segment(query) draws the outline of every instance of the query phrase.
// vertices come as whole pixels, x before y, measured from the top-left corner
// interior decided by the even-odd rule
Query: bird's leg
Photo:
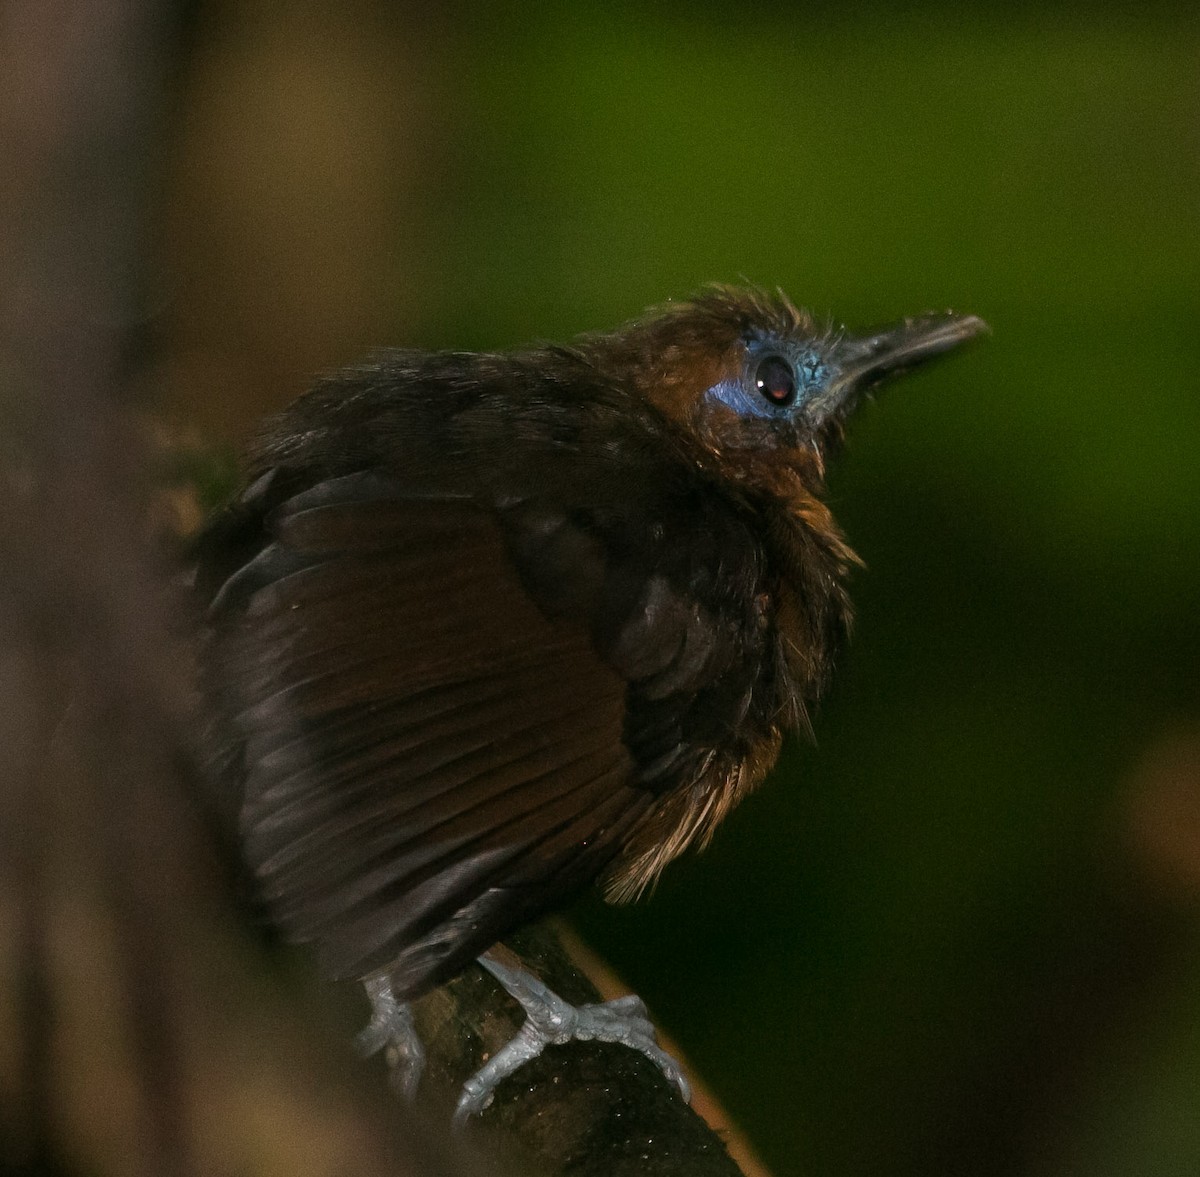
[[[373,1007],[370,1023],[356,1036],[357,1049],[365,1056],[371,1056],[384,1047],[394,1085],[410,1100],[414,1098],[425,1066],[425,1050],[415,1027],[410,1003],[396,1000],[389,977],[385,975],[367,979],[363,984]]]
[[[660,1068],[669,1081],[676,1085],[685,1100],[690,1100],[690,1088],[678,1063],[657,1044],[654,1029],[642,1000],[633,995],[602,1003],[573,1006],[558,996],[530,972],[501,963],[492,953],[481,956],[478,961],[524,1009],[527,1017],[516,1036],[465,1083],[453,1119],[460,1124],[489,1105],[500,1082],[543,1051],[547,1045],[561,1045],[573,1040],[593,1040],[623,1044],[647,1056]]]

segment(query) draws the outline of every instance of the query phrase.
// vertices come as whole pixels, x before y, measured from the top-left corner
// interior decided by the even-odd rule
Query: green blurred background
[[[730,819],[707,854],[675,865],[649,904],[619,911],[590,900],[576,914],[588,938],[644,996],[778,1174],[1192,1174],[1200,1170],[1200,777],[1200,19],[1181,7],[1121,16],[1104,9],[912,4],[902,10],[749,4],[452,5],[433,12],[358,0],[341,6],[228,0],[195,6],[169,130],[161,252],[163,345],[155,379],[175,417],[204,437],[236,444],[257,418],[299,393],[313,374],[382,344],[493,349],[610,325],[706,281],[748,278],[856,327],[944,306],[981,314],[995,331],[981,346],[897,387],[861,413],[830,485],[836,513],[869,567],[856,576],[857,630],[811,747],[792,747],[765,788]]]

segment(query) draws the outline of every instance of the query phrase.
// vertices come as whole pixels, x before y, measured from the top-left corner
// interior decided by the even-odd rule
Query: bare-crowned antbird
[[[614,900],[639,895],[685,847],[704,844],[724,817],[771,769],[785,734],[805,727],[851,617],[844,579],[855,558],[821,497],[826,460],[861,394],[889,376],[947,351],[985,329],[977,317],[931,314],[860,335],[822,325],[781,296],[718,286],[610,332],[504,354],[391,352],[325,381],[268,424],[250,452],[248,486],[203,536],[197,582],[207,605],[206,678],[215,713],[220,774],[239,799],[241,846],[272,916],[292,938],[314,942],[331,976],[365,980],[374,1005],[370,1044],[394,1040],[419,1063],[406,1003],[460,972],[508,933],[600,878]],[[522,1004],[535,1030],[468,1083],[460,1111],[481,1107],[495,1082],[567,1025],[645,1050],[676,1078],[636,1000],[571,1011],[533,979],[485,956],[481,961]]]

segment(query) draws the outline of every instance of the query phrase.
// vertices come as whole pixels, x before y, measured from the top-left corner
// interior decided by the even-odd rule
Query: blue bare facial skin
[[[711,386],[704,395],[708,399],[718,401],[740,415],[771,419],[794,419],[803,414],[806,405],[826,392],[837,375],[837,368],[827,361],[819,348],[815,344],[799,345],[790,340],[769,336],[747,341],[746,361],[740,374]]]

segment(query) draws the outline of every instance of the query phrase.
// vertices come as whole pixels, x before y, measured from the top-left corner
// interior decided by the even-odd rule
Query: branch
[[[550,1047],[501,1084],[494,1103],[468,1131],[496,1141],[501,1148],[551,1174],[570,1174],[574,1177],[740,1177],[741,1171],[731,1158],[721,1137],[690,1107],[648,1058],[624,1046],[597,1042],[575,1042],[563,1047]],[[475,966],[416,1004],[416,1020],[430,1057],[421,1095],[435,1116],[448,1118],[463,1082],[515,1034],[525,1015],[482,968]],[[506,945],[554,991],[573,1004],[601,1001],[600,991],[570,958],[559,933],[549,925],[536,925],[513,936]]]

